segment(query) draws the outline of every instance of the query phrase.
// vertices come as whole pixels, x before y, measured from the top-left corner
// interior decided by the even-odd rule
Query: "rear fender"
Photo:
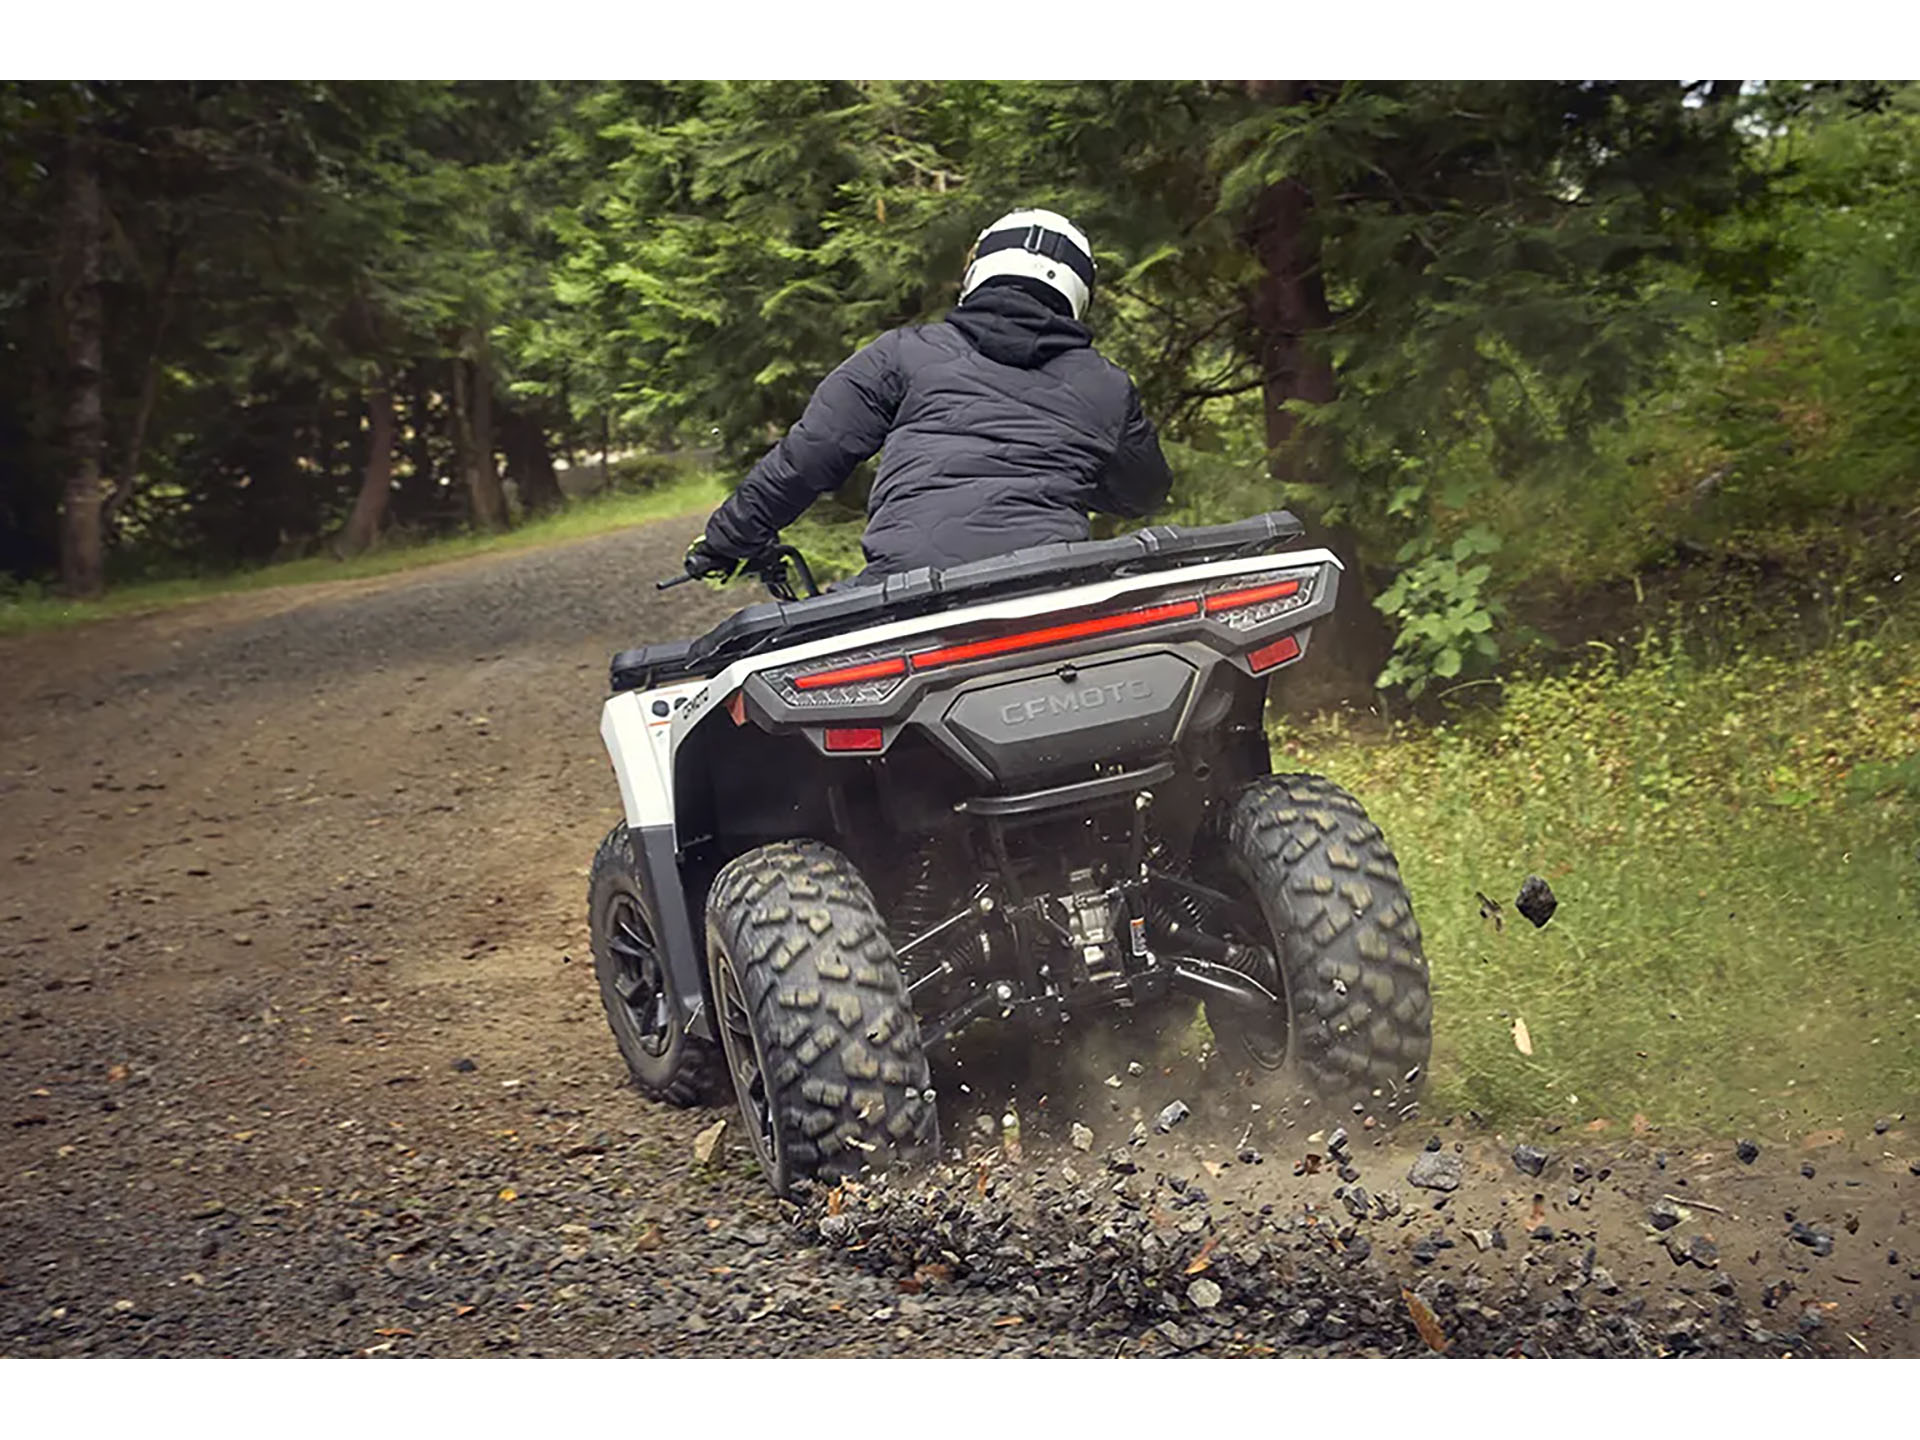
[[[675,703],[702,686],[695,684],[648,692],[628,692],[613,696],[603,706],[601,733],[618,782],[640,872],[637,878],[647,895],[657,926],[657,940],[680,1002],[681,1022],[691,1034],[710,1040],[715,1038],[701,947],[696,941],[679,868],[670,775],[670,732]]]

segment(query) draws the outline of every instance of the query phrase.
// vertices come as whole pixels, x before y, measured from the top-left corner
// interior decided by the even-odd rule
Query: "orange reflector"
[[[1207,596],[1204,601],[1207,613],[1214,614],[1258,604],[1269,600],[1290,597],[1300,590],[1300,581],[1286,580],[1265,585]]]
[[[1286,635],[1250,653],[1248,657],[1249,666],[1256,674],[1297,658],[1301,652],[1301,648],[1294,636]]]
[[[809,690],[852,684],[864,681],[904,675],[908,664],[903,657],[892,657],[886,659],[829,670],[806,673],[797,677],[793,682],[798,689]]]
[[[884,744],[884,734],[880,728],[834,727],[824,730],[824,747],[828,752],[841,752],[880,751]]]
[[[923,652],[912,656],[913,668],[918,671],[1152,625],[1175,619],[1196,617],[1200,612],[1199,601],[1188,600]]]
[[[744,691],[736,691],[725,703],[725,708],[735,726],[743,726],[746,722],[746,718],[744,706]]]

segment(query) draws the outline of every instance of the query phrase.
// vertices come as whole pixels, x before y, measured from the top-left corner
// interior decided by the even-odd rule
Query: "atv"
[[[1046,545],[975,563],[818,589],[802,556],[778,545],[748,567],[772,594],[696,639],[618,653],[600,726],[627,816],[603,841],[591,867],[590,922],[597,979],[616,1042],[642,1094],[683,1106],[709,1100],[726,1072],[760,1166],[776,1193],[910,1161],[939,1147],[932,1063],[964,1027],[995,1020],[1044,1037],[1096,1016],[1138,1024],[1199,1001],[1219,1052],[1237,1070],[1294,1068],[1320,1094],[1392,1117],[1411,1108],[1431,1046],[1429,980],[1418,927],[1391,849],[1354,797],[1316,774],[1272,774],[1262,714],[1271,679],[1306,654],[1313,623],[1333,611],[1343,566],[1328,550],[1299,547],[1301,524],[1282,511],[1219,527],[1152,527],[1110,540]]]

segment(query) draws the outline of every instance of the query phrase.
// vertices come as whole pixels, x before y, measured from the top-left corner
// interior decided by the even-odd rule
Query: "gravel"
[[[1870,1329],[1842,1310],[1802,1328],[1801,1300],[1854,1301],[1819,1273],[1834,1236],[1767,1236],[1770,1271],[1814,1270],[1777,1311],[1737,1295],[1672,1313],[1641,1270],[1645,1195],[1597,1184],[1576,1214],[1511,1198],[1493,1143],[1461,1128],[1483,1185],[1437,1137],[1415,1157],[1383,1130],[1327,1149],[1340,1162],[1296,1179],[1280,1162],[1324,1111],[1269,1103],[1248,1127],[1239,1092],[1208,1075],[1154,1140],[1095,1150],[1167,1098],[1159,1060],[1075,1102],[1063,1085],[1000,1085],[971,1066],[942,1080],[947,1143],[966,1149],[983,1110],[990,1126],[960,1163],[778,1201],[765,1191],[732,1108],[653,1106],[633,1093],[600,1014],[578,901],[583,865],[619,809],[593,723],[612,649],[696,632],[737,600],[688,586],[656,596],[645,581],[676,570],[697,517],[573,545],[441,566],[400,579],[274,592],[89,629],[83,656],[66,636],[0,641],[6,906],[0,908],[0,1145],[0,1354],[15,1356],[1427,1355],[1404,1295],[1416,1285],[1459,1356],[1851,1353],[1847,1332],[1898,1346],[1898,1318],[1883,1308]],[[1408,1182],[1453,1201],[1444,1212],[1377,1187],[1411,1160]],[[1746,1283],[1751,1240],[1715,1229],[1723,1267]],[[994,1118],[1018,1112],[1026,1161],[1008,1159]],[[1508,1230],[1551,1229],[1570,1243],[1506,1246]],[[1871,1271],[1907,1291],[1898,1264]]]

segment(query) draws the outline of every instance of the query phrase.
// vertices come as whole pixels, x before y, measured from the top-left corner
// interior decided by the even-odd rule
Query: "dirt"
[[[1920,1127],[1891,1116],[1885,1133],[1821,1137],[1741,1163],[1732,1138],[1682,1149],[1657,1134],[1496,1135],[1436,1116],[1388,1132],[1175,1052],[1133,1056],[1114,1034],[1005,1065],[975,1044],[935,1071],[952,1163],[940,1172],[781,1203],[766,1194],[733,1122],[701,1164],[694,1139],[730,1112],[651,1106],[628,1089],[593,987],[583,908],[587,860],[618,809],[596,727],[612,650],[704,629],[730,602],[691,587],[655,594],[695,527],[668,521],[599,539],[362,582],[238,597],[153,617],[0,641],[0,1354],[17,1355],[887,1354],[1700,1353],[1913,1354],[1920,1279]],[[1447,1198],[1406,1182],[1430,1134],[1461,1161],[1462,1185]],[[1508,1152],[1523,1140],[1548,1152],[1538,1178],[1516,1170]],[[1325,1140],[1339,1124],[1356,1181],[1343,1181]],[[1152,1121],[1174,1099],[1194,1112],[1162,1135]],[[1663,1232],[1648,1217],[1662,1203],[1683,1217]],[[1019,1111],[1018,1160],[1001,1119]]]

